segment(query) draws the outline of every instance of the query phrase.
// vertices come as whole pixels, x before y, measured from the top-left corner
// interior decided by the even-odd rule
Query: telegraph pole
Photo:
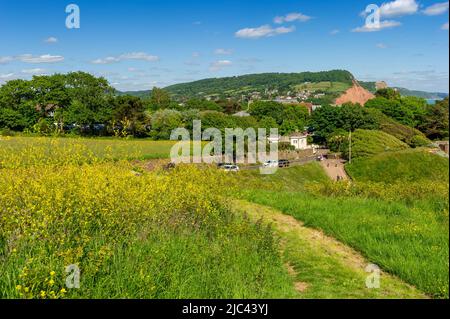
[[[352,159],[352,133],[350,128],[349,137],[349,162],[351,165]]]

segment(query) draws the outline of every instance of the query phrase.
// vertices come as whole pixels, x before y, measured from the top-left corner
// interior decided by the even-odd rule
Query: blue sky
[[[362,80],[386,80],[390,85],[430,91],[448,92],[449,80],[448,3],[441,0],[398,0],[392,1],[332,0],[271,0],[218,0],[214,1],[142,0],[75,0],[71,1],[53,0],[0,0],[0,84],[15,78],[30,78],[34,74],[46,74],[81,70],[105,77],[119,90],[137,90],[206,78],[265,72],[292,72],[346,69]],[[381,26],[366,33],[364,11],[371,2],[380,7]],[[66,6],[72,2],[80,7],[80,29],[66,29]]]

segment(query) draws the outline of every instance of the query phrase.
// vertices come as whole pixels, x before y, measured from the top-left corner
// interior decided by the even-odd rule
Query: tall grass
[[[103,139],[83,138],[63,138],[41,137],[0,137],[0,168],[12,168],[30,166],[40,166],[91,163],[131,159],[148,159],[169,158],[171,147],[174,145],[175,141],[130,140],[108,138]]]
[[[278,253],[278,245],[270,228],[252,222],[233,213],[221,196],[226,186],[226,176],[214,170],[180,167],[172,171],[135,174],[131,165],[125,162],[84,165],[72,165],[6,169],[0,170],[0,279],[0,298],[269,298],[293,297],[292,283]],[[80,289],[68,289],[65,284],[67,265],[77,265],[81,271]]]

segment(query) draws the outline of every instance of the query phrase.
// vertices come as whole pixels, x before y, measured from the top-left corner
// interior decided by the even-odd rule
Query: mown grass
[[[378,177],[377,173],[370,170],[371,162],[368,158],[368,167],[359,169],[361,181],[356,180],[352,184],[344,183],[323,182],[311,184],[303,182],[309,174],[315,174],[317,164],[306,166],[302,170],[293,168],[282,171],[271,177],[271,183],[263,183],[256,174],[254,183],[247,182],[247,189],[243,189],[240,195],[247,200],[263,205],[275,208],[304,222],[306,226],[317,228],[358,250],[371,261],[433,297],[440,298],[449,298],[449,236],[448,193],[448,172],[444,163],[439,164],[440,159],[432,157],[436,162],[428,163],[428,168],[440,170],[438,174],[429,173],[437,179],[433,181],[418,180],[411,184],[401,179],[393,184],[374,182],[367,176],[363,178],[361,171]],[[380,163],[380,169],[391,170],[392,178],[396,176],[396,165],[391,166],[387,163]],[[293,175],[289,179],[294,182],[283,189],[287,170]],[[413,171],[427,166],[415,161],[413,152],[411,163],[419,163],[417,168],[411,167]],[[295,180],[301,181],[295,191]],[[417,172],[418,176],[423,175],[428,176],[425,172]],[[322,172],[315,180],[322,180]]]
[[[278,246],[271,228],[251,222],[231,210],[221,196],[227,186],[227,176],[215,170],[183,166],[169,172],[159,171],[136,174],[128,162],[20,168],[0,170],[0,281],[0,298],[270,298],[288,298],[294,296],[292,282],[279,257]],[[67,274],[64,269],[69,265],[77,265],[81,271],[80,289],[68,289],[65,284]]]
[[[324,92],[335,93],[340,93],[344,92],[352,86],[348,84],[341,82],[316,82],[318,83],[313,83],[303,84],[295,86],[295,89],[300,90],[304,90],[315,91],[319,90]]]
[[[285,216],[281,212],[265,206],[239,201],[236,205],[255,219],[261,219],[266,223],[271,223],[282,242],[283,260],[290,270],[299,298],[315,299],[320,298],[337,298],[341,299],[356,298],[370,299],[379,298],[424,298],[425,295],[409,285],[396,278],[383,273],[380,275],[382,284],[379,289],[367,289],[366,282],[368,274],[365,269],[369,263],[351,249],[332,238],[324,236],[319,231],[306,227],[291,217]]]

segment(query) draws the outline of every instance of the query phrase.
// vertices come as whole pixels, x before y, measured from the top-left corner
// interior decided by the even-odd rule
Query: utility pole
[[[351,165],[352,161],[352,133],[350,128],[349,137],[349,162]]]

